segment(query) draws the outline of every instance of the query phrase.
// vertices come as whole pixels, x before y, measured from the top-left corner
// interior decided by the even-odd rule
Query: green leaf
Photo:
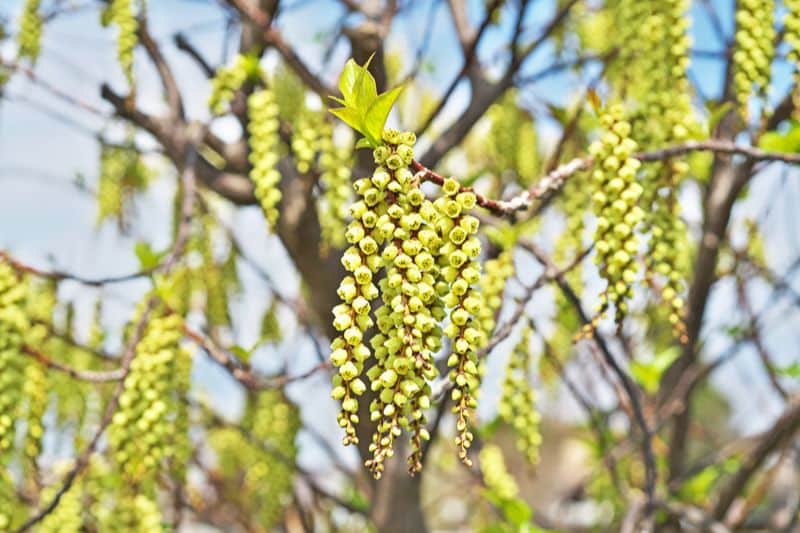
[[[377,88],[374,78],[368,69],[374,53],[363,66],[358,65],[352,58],[347,61],[340,76],[339,87],[344,99],[344,105],[361,111],[365,113],[373,101],[377,96]]]
[[[346,63],[340,76],[339,84],[339,88],[344,98],[345,105],[349,104],[353,102],[353,97],[355,84],[360,72],[361,67],[351,58]]]
[[[784,367],[776,368],[776,371],[779,375],[795,379],[800,378],[800,363],[796,362]]]
[[[147,242],[143,241],[140,241],[135,244],[134,250],[136,255],[139,260],[141,270],[149,270],[157,267],[164,256],[166,252],[155,252]]]
[[[362,118],[355,109],[348,107],[330,109],[329,112],[356,130],[363,134],[364,134],[363,127]]]
[[[371,106],[378,96],[376,83],[374,78],[367,68],[369,61],[363,67],[359,67],[360,71],[352,88],[352,101],[347,104],[354,108],[364,117]]]
[[[364,137],[362,137],[356,142],[355,147],[356,149],[365,148],[372,148],[377,147],[368,138]]]
[[[516,526],[521,526],[529,522],[532,516],[531,508],[523,501],[520,499],[517,498],[513,499],[508,499],[503,502],[501,508],[507,520]]]
[[[791,120],[789,128],[786,132],[782,133],[773,131],[764,133],[759,140],[759,147],[767,151],[786,153],[796,153],[800,152],[800,123]]]
[[[658,388],[663,374],[669,367],[680,355],[680,347],[673,346],[663,351],[650,361],[646,362],[634,361],[631,365],[631,372],[639,384],[649,393],[655,392]]]
[[[249,362],[251,355],[251,351],[239,345],[235,345],[230,347],[230,351],[239,358],[242,362]]]
[[[380,139],[384,127],[389,114],[396,100],[405,87],[401,85],[378,96],[372,103],[365,115],[364,124],[367,131],[373,138]]]
[[[708,119],[707,128],[707,134],[710,135],[714,131],[721,120],[733,107],[733,103],[728,101],[714,108],[709,107],[710,114]]]

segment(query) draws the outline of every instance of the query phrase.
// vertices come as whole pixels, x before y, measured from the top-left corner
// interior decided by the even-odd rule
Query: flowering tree
[[[0,531],[158,531],[205,524],[223,531],[314,530],[623,530],[725,531],[743,528],[794,531],[800,519],[797,458],[800,411],[796,341],[797,271],[794,166],[799,163],[796,74],[800,59],[800,2],[679,0],[351,1],[222,0],[188,5],[180,2],[23,0],[7,9],[0,70],[4,108],[27,104],[57,120],[90,116],[100,159],[96,179],[74,181],[75,187],[96,197],[96,224],[127,236],[149,216],[139,199],[170,197],[174,216],[162,225],[162,239],[135,243],[138,269],[98,277],[46,264],[46,248],[29,257],[0,239],[0,254]],[[116,43],[114,72],[87,62],[81,68],[104,80],[96,95],[81,94],[40,67],[51,50],[47,32],[61,20],[95,14]],[[751,398],[766,397],[773,408],[745,428],[728,426],[728,369],[748,372]],[[175,16],[210,9],[224,32],[219,63],[196,28],[175,32]],[[120,332],[106,326],[113,286],[139,301],[126,307]],[[327,26],[312,55],[298,36],[312,14]],[[234,222],[256,205],[261,219],[254,234]],[[258,258],[266,243],[288,259],[286,267]],[[242,395],[241,408],[231,415],[222,381]],[[62,45],[58,62],[82,61],[80,48]],[[76,302],[95,301],[91,315],[78,321]],[[194,69],[206,83],[190,83],[176,65]],[[169,34],[157,34],[153,20],[173,19]],[[325,402],[299,391],[325,387]],[[202,381],[203,368],[220,372],[211,385]]]

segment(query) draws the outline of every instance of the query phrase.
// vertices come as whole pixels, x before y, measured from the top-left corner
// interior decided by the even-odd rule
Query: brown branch
[[[272,17],[261,9],[251,3],[244,0],[225,0],[244,17],[250,20],[262,30],[263,42],[277,50],[287,64],[310,89],[319,95],[326,102],[329,96],[336,94],[336,90],[325,83],[315,74],[311,70],[296,52],[294,48],[285,41],[280,31],[272,25]]]
[[[206,60],[199,51],[199,50],[190,43],[185,35],[181,33],[177,33],[174,37],[174,43],[177,48],[191,57],[209,79],[215,75],[215,69]]]
[[[157,71],[165,94],[170,113],[173,117],[183,120],[185,115],[181,94],[174,75],[158,45],[150,33],[147,20],[143,18],[140,22],[138,32],[140,40]]]
[[[249,366],[233,354],[217,345],[203,334],[184,324],[183,331],[186,336],[205,351],[213,360],[227,370],[231,376],[248,389],[255,390],[281,388],[291,383],[309,378],[320,372],[331,368],[330,362],[324,361],[306,371],[294,376],[280,375],[266,378],[255,374]]]
[[[783,400],[787,399],[789,395],[785,388],[781,384],[779,378],[775,370],[773,360],[762,340],[760,329],[758,322],[747,292],[746,282],[741,276],[736,275],[736,290],[739,302],[745,312],[746,313],[751,325],[747,334],[755,348],[764,369],[773,388]]]
[[[106,371],[95,371],[75,369],[67,365],[54,360],[48,357],[35,347],[28,345],[23,345],[23,352],[31,356],[44,366],[65,373],[75,379],[95,383],[101,383],[121,380],[123,376],[123,368]]]
[[[128,282],[143,277],[149,276],[158,270],[159,266],[154,267],[123,275],[97,278],[89,278],[63,271],[57,270],[48,271],[25,263],[11,256],[10,253],[4,250],[0,250],[0,257],[9,263],[16,270],[39,277],[59,281],[67,280],[93,287],[100,287],[104,285]]]
[[[569,0],[553,17],[545,26],[539,37],[519,54],[513,54],[512,60],[501,78],[495,82],[490,82],[482,76],[473,76],[471,80],[472,95],[468,106],[458,118],[435,140],[427,151],[420,157],[420,161],[427,167],[433,167],[448,152],[464,138],[478,120],[484,115],[486,111],[505,91],[513,85],[515,76],[525,59],[536,51],[541,44],[545,42],[561,23],[578,0]],[[528,2],[523,0],[520,4],[520,18]],[[516,49],[516,41],[511,46]]]
[[[475,66],[477,47],[485,31],[491,23],[491,12],[501,3],[497,0],[493,0],[486,8],[486,15],[477,29],[473,33],[469,28],[467,12],[467,7],[463,0],[449,0],[448,4],[452,13],[457,35],[463,51],[463,63],[462,68],[444,92],[435,109],[429,113],[424,123],[418,130],[418,134],[422,134],[429,129],[431,125],[440,114],[449,101],[451,96],[461,81]],[[479,72],[473,75],[478,76]]]
[[[13,71],[17,71],[23,74],[33,83],[39,86],[64,102],[100,117],[107,117],[107,113],[91,104],[62,90],[38,76],[30,67],[16,63],[10,63],[3,61],[0,57],[0,67],[6,68]]]

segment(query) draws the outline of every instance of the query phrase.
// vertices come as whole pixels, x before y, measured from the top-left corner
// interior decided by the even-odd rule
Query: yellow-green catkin
[[[314,165],[315,157],[319,148],[320,136],[319,130],[320,126],[318,116],[308,112],[296,119],[293,125],[290,145],[296,169],[302,174],[308,174]]]
[[[319,160],[320,180],[323,190],[321,197],[318,203],[318,216],[321,230],[322,252],[327,253],[331,248],[339,249],[343,248],[346,242],[344,236],[349,205],[353,192],[351,178],[352,146],[349,142],[343,146],[337,146],[334,140],[332,124],[326,123],[321,134],[319,143],[320,153]]]
[[[228,296],[231,290],[235,289],[238,279],[235,274],[231,280],[226,274],[224,264],[220,264],[217,260],[215,252],[215,234],[216,226],[214,217],[210,214],[200,216],[203,234],[199,236],[198,243],[203,261],[199,272],[197,272],[205,294],[205,313],[208,326],[212,328],[230,325],[229,300]]]
[[[695,128],[695,120],[690,100],[690,85],[687,73],[690,49],[689,26],[687,15],[689,4],[687,0],[671,0],[658,5],[660,10],[649,19],[653,21],[643,29],[649,34],[662,38],[650,78],[651,84],[644,99],[646,125],[634,125],[635,136],[641,139],[647,149],[686,142]],[[652,279],[654,273],[660,277],[661,295],[670,310],[668,316],[677,337],[685,342],[684,307],[683,294],[689,259],[689,247],[687,230],[681,216],[678,194],[683,180],[689,172],[689,166],[684,157],[672,159],[646,166],[643,176],[645,181],[642,202],[645,214],[643,231],[650,234],[646,257],[647,277]],[[661,69],[655,70],[655,65],[661,65]]]
[[[794,113],[796,119],[800,108],[800,0],[782,0],[786,10],[784,21],[784,40],[789,46],[789,50],[787,56],[793,66],[793,73],[795,84],[793,89]]]
[[[525,327],[522,337],[511,353],[506,369],[498,412],[501,419],[512,427],[517,436],[516,447],[526,458],[530,464],[535,465],[539,462],[539,450],[541,442],[541,435],[539,429],[540,415],[536,409],[536,398],[530,382],[529,371],[531,363],[531,352],[530,348],[531,328]]]
[[[639,243],[634,230],[644,217],[644,211],[637,205],[644,189],[637,181],[636,176],[641,164],[633,155],[637,148],[637,143],[630,138],[631,124],[625,120],[623,106],[614,104],[601,114],[600,120],[603,128],[601,137],[590,145],[589,150],[596,163],[591,175],[595,191],[592,196],[592,205],[596,217],[595,246],[596,253],[595,261],[607,286],[601,297],[598,316],[591,325],[586,325],[584,334],[591,334],[598,320],[613,303],[615,309],[615,322],[620,325],[627,311],[627,301],[631,298],[638,268],[636,259]]]
[[[735,36],[736,46],[733,56],[734,71],[733,76],[734,94],[743,118],[747,119],[749,98],[755,94],[765,101],[771,78],[771,67],[775,52],[775,0],[738,0],[736,7],[736,32]]]
[[[254,58],[241,54],[236,56],[232,64],[227,66],[220,67],[211,81],[211,90],[208,101],[208,106],[212,113],[216,115],[220,115],[226,112],[231,101],[233,100],[236,93],[249,77],[253,76],[258,69],[258,63]]]
[[[109,442],[115,462],[122,471],[128,482],[136,484],[149,495],[164,460],[172,457],[175,451],[172,442],[176,418],[176,392],[176,387],[182,387],[186,379],[178,373],[187,371],[188,366],[179,359],[189,357],[188,353],[178,345],[182,334],[182,317],[156,310],[151,315],[142,338],[138,344],[119,402],[119,408],[109,427]]]
[[[513,181],[524,187],[531,185],[539,170],[536,128],[531,115],[517,104],[518,95],[516,90],[509,90],[500,100],[488,108],[487,115],[491,125],[488,135],[481,140],[481,157],[485,158],[488,171],[497,176],[503,181]]]
[[[37,527],[36,531],[44,533],[79,533],[84,530],[82,517],[83,507],[81,500],[82,483],[77,482],[61,496],[58,504],[52,512],[47,515]],[[49,487],[42,492],[42,501],[48,502],[52,500],[58,487]]]
[[[227,503],[235,506],[243,517],[250,517],[258,526],[260,531],[271,531],[280,521],[287,505],[291,502],[294,469],[289,462],[295,458],[297,451],[295,437],[301,425],[298,410],[280,390],[266,390],[249,396],[241,428],[226,427],[213,429],[209,435],[209,441],[216,455],[218,471],[222,480],[221,490]]]
[[[104,26],[112,24],[117,27],[117,53],[118,61],[130,86],[134,87],[134,74],[133,70],[134,60],[134,50],[138,42],[138,33],[139,25],[134,12],[132,0],[112,0],[101,14],[101,21]]]
[[[504,459],[502,451],[497,445],[491,444],[486,444],[481,450],[479,454],[479,464],[484,483],[488,489],[494,493],[500,498],[506,500],[515,499],[519,494],[519,488],[516,482],[507,469]]]
[[[112,513],[107,515],[103,530],[110,533],[145,532],[160,533],[166,531],[162,514],[156,501],[150,496],[136,492],[129,487],[123,486],[118,489],[117,501]]]
[[[23,404],[25,373],[30,360],[22,351],[24,339],[31,326],[25,308],[25,300],[27,296],[27,284],[13,269],[8,263],[0,259],[0,434],[0,464],[4,463],[14,445],[16,422]]]
[[[41,51],[41,43],[43,22],[39,11],[41,0],[26,0],[22,12],[19,25],[18,46],[18,57],[23,58],[27,58],[33,63],[35,63]]]
[[[481,250],[480,242],[476,235],[479,227],[479,219],[467,213],[476,206],[475,193],[461,191],[460,185],[454,178],[447,178],[441,187],[444,194],[433,203],[440,216],[436,222],[436,228],[444,242],[438,251],[438,260],[444,289],[439,291],[449,312],[450,323],[444,328],[444,334],[450,339],[451,343],[447,364],[450,369],[449,377],[453,385],[451,396],[454,406],[457,433],[455,440],[460,460],[469,467],[472,463],[467,453],[474,438],[470,425],[477,402],[477,395],[480,382],[479,362],[477,352],[485,341],[478,318],[484,300],[476,289],[480,279],[481,266],[478,260]]]
[[[51,386],[46,370],[40,363],[31,361],[25,369],[24,395],[25,399],[24,415],[26,430],[23,445],[23,472],[25,481],[33,486],[38,485],[38,468],[37,461],[41,453],[44,430],[43,418],[49,403],[49,393]],[[26,345],[52,355],[61,343],[58,339],[52,339],[49,334],[49,326],[52,322],[54,308],[56,304],[56,284],[50,281],[31,279],[28,283],[28,293],[25,311],[32,323],[26,334],[25,339]]]
[[[390,178],[385,171],[376,170],[372,177],[359,179],[353,184],[359,198],[349,209],[352,219],[345,232],[345,238],[349,246],[342,255],[341,262],[348,274],[342,280],[337,291],[342,303],[333,308],[333,326],[339,334],[331,343],[331,362],[338,371],[333,378],[332,398],[341,401],[341,410],[336,419],[345,432],[343,445],[359,443],[355,428],[358,423],[358,399],[367,389],[366,383],[361,379],[366,361],[372,355],[363,336],[375,324],[371,317],[372,303],[380,294],[372,278],[384,266],[378,249],[393,229],[390,225],[385,231],[379,223],[379,218],[385,215],[386,186]]]
[[[477,318],[483,299],[476,289],[480,280],[478,219],[467,213],[477,204],[473,192],[462,192],[458,182],[449,178],[444,185],[445,196],[431,203],[420,188],[422,176],[412,173],[414,133],[384,130],[381,144],[372,151],[377,167],[370,178],[357,179],[353,184],[359,199],[349,208],[352,219],[343,235],[349,245],[340,260],[348,273],[337,290],[342,302],[333,309],[335,329],[340,333],[331,343],[331,361],[337,372],[333,379],[332,397],[343,402],[338,422],[345,431],[344,445],[357,443],[358,397],[368,389],[363,377],[367,361],[374,355],[374,362],[365,375],[375,396],[370,405],[370,418],[376,425],[369,448],[373,456],[365,463],[377,479],[383,474],[386,459],[394,455],[394,441],[406,431],[411,435],[411,453],[407,462],[412,475],[420,470],[424,444],[429,437],[425,412],[431,405],[431,382],[438,374],[432,358],[441,348],[443,334],[450,338],[452,349],[449,361],[457,419],[459,455],[468,464],[467,450],[473,438],[468,428],[479,382],[477,351],[484,340]],[[366,346],[365,335],[376,324],[378,330],[369,341],[372,351]],[[372,302],[380,295],[381,302],[371,319]]]
[[[18,524],[22,517],[21,513],[23,506],[18,500],[16,488],[8,470],[4,467],[0,465],[0,533],[4,533],[12,531]]]
[[[370,448],[374,455],[366,464],[377,478],[382,474],[385,458],[393,456],[393,442],[406,428],[411,434],[412,452],[408,459],[409,470],[413,475],[422,468],[423,441],[429,439],[424,411],[430,407],[430,382],[438,374],[432,358],[441,346],[439,322],[445,314],[436,290],[436,273],[435,250],[440,241],[433,225],[437,215],[434,205],[425,197],[409,167],[413,159],[414,134],[385,130],[384,145],[373,151],[377,168],[373,175],[372,184],[386,193],[385,213],[380,215],[377,224],[381,232],[381,239],[386,241],[381,255],[386,268],[386,276],[379,283],[383,305],[375,312],[379,333],[372,340],[376,363],[368,372],[371,388],[377,395],[370,406],[371,415],[377,426]]]
[[[642,37],[641,30],[642,22],[654,8],[655,4],[658,0],[617,0],[611,4],[612,8],[613,30],[616,38],[614,39],[617,49],[617,59],[609,66],[609,77],[618,89],[622,97],[636,92],[636,85],[643,81],[644,66],[639,59],[647,57],[647,49],[654,43],[646,36]]]
[[[25,468],[30,479],[37,474],[37,461],[42,451],[42,441],[44,433],[44,427],[43,418],[48,406],[48,379],[44,368],[40,364],[32,363],[27,365],[25,376],[24,393],[27,401],[25,416],[27,429],[23,447],[25,458]]]
[[[276,168],[280,155],[278,151],[279,141],[279,128],[278,107],[270,90],[265,88],[254,91],[248,98],[248,112],[249,118],[247,127],[249,135],[250,154],[249,159],[251,164],[250,177],[255,187],[255,195],[261,206],[268,223],[272,226],[277,222],[279,212],[277,206],[281,199],[281,192],[278,187],[280,180],[280,174]]]
[[[139,153],[134,150],[124,147],[102,145],[100,155],[100,163],[97,194],[97,222],[98,226],[108,219],[116,220],[120,227],[125,227],[127,222],[127,209],[133,194],[144,189],[152,176],[152,172],[142,159]]]
[[[294,470],[291,464],[287,464],[286,459],[294,460],[297,453],[296,436],[301,424],[297,407],[289,401],[281,391],[277,390],[260,391],[243,418],[243,425],[256,441],[269,447],[274,453],[259,453],[262,459],[251,468],[246,468],[246,481],[254,492],[262,495],[254,510],[261,525],[268,529],[278,524],[286,507],[291,502]]]
[[[476,317],[486,341],[490,338],[496,326],[497,314],[502,306],[504,290],[509,279],[514,275],[515,269],[513,258],[513,253],[511,249],[503,249],[496,258],[487,260],[484,265],[484,272],[480,282],[480,293],[483,298],[484,302]]]

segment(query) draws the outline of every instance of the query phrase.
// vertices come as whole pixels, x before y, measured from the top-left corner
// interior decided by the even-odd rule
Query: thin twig
[[[68,280],[92,287],[100,287],[104,285],[128,282],[143,277],[149,276],[159,269],[159,265],[154,267],[122,275],[96,278],[92,278],[84,277],[80,275],[60,270],[45,270],[31,265],[11,256],[9,252],[4,250],[0,250],[0,258],[4,259],[15,269],[19,271],[31,274],[37,277],[60,281]]]
[[[579,172],[591,168],[594,162],[591,156],[575,158],[559,166],[539,179],[533,187],[507,200],[492,200],[476,192],[477,204],[499,216],[506,216],[530,208],[534,201],[542,197],[548,192],[560,189],[569,177]],[[753,161],[771,161],[792,164],[800,164],[800,154],[773,152],[765,151],[755,147],[739,145],[732,142],[716,139],[711,139],[704,141],[690,141],[661,149],[637,153],[632,156],[644,162],[661,161],[696,151],[708,151],[719,153],[744,156]],[[415,172],[420,173],[424,181],[429,181],[441,186],[446,178],[414,160],[411,167]],[[472,191],[472,187],[462,187],[461,191]]]
[[[101,383],[121,380],[123,376],[123,368],[105,371],[100,371],[82,370],[73,368],[68,365],[61,363],[50,358],[36,348],[29,345],[23,345],[23,352],[31,356],[43,365],[49,368],[57,370],[79,380],[95,383]]]

